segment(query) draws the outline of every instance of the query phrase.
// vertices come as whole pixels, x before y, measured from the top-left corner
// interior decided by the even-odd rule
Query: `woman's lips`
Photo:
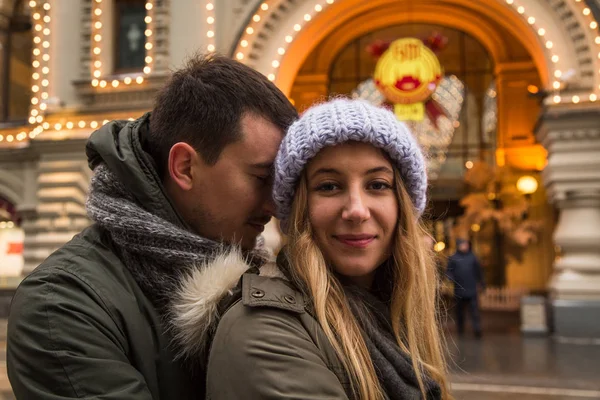
[[[364,248],[368,246],[377,236],[371,235],[336,235],[333,237],[343,244],[351,247],[358,248]]]

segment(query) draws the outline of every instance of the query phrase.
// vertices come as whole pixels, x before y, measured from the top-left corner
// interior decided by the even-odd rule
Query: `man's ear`
[[[168,160],[168,169],[171,180],[182,190],[186,191],[192,189],[193,183],[193,174],[192,167],[199,162],[199,158],[194,148],[185,142],[178,142],[171,147]]]

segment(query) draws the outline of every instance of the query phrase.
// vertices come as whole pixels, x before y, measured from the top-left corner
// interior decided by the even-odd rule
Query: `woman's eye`
[[[338,189],[338,188],[337,184],[333,183],[323,183],[319,185],[316,188],[317,191],[328,192]]]
[[[390,189],[392,188],[392,186],[386,182],[380,181],[374,181],[369,185],[370,187],[370,189],[378,191]]]

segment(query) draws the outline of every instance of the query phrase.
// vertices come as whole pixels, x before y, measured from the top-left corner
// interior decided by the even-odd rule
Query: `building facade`
[[[437,168],[432,176],[432,230],[439,242],[450,247],[454,229],[445,218],[467,193],[463,179],[474,165],[488,165],[495,175],[495,189],[483,188],[493,210],[509,215],[520,203],[510,197],[527,199],[525,215],[539,222],[535,237],[508,259],[503,258],[514,242],[498,233],[503,220],[498,216],[487,234],[483,222],[469,223],[466,233],[483,251],[487,248],[491,265],[499,261],[502,285],[550,292],[557,335],[600,337],[600,81],[600,0],[336,0],[1,0],[0,6],[11,19],[2,27],[2,119],[0,123],[0,236],[4,277],[26,275],[58,247],[88,224],[84,203],[91,172],[87,166],[83,145],[90,133],[111,119],[133,119],[150,110],[155,92],[192,53],[219,51],[255,68],[278,85],[300,110],[332,94],[369,96],[365,88],[377,63],[363,50],[379,41],[434,34],[448,43],[437,55],[448,76],[461,82],[456,114],[443,147],[438,136],[425,132],[422,140],[436,143]],[[515,184],[524,174],[541,183],[537,192],[518,197]]]

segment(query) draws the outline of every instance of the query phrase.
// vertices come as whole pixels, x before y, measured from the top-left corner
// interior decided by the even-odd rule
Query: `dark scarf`
[[[381,385],[390,400],[413,400],[422,399],[422,396],[415,371],[410,356],[401,350],[395,339],[391,324],[389,307],[377,297],[368,291],[353,285],[346,285],[345,289],[352,309],[359,322],[364,333],[364,339],[368,349]],[[441,390],[438,384],[432,380],[423,371],[422,375],[427,393],[427,400],[434,400],[441,399]]]
[[[169,311],[170,302],[179,284],[181,277],[193,268],[200,268],[213,259],[215,255],[226,250],[226,245],[201,237],[157,215],[161,210],[146,210],[136,200],[134,196],[118,178],[104,163],[100,163],[95,169],[86,206],[89,217],[109,233],[116,244],[122,260],[142,290],[151,300],[164,317]],[[267,257],[261,249],[246,253],[249,263],[255,266],[262,265]]]
[[[374,294],[351,283],[342,277],[338,276],[342,283],[352,311],[356,317],[363,331],[363,336],[376,371],[379,381],[389,400],[412,400],[423,399],[410,356],[401,350],[395,339],[390,318],[390,311],[388,306]],[[294,280],[288,256],[287,249],[283,248],[277,258],[277,264],[287,279],[296,283],[301,291],[308,293],[307,288],[300,282]],[[427,393],[427,400],[436,400],[441,399],[441,389],[438,383],[432,380],[423,371],[422,375]],[[391,293],[392,287],[386,284],[382,285],[376,285],[375,292],[381,294],[382,298],[390,297],[385,293]],[[389,278],[385,276],[385,269],[380,269],[381,273],[375,282],[392,282]],[[314,314],[309,305],[309,311]]]

